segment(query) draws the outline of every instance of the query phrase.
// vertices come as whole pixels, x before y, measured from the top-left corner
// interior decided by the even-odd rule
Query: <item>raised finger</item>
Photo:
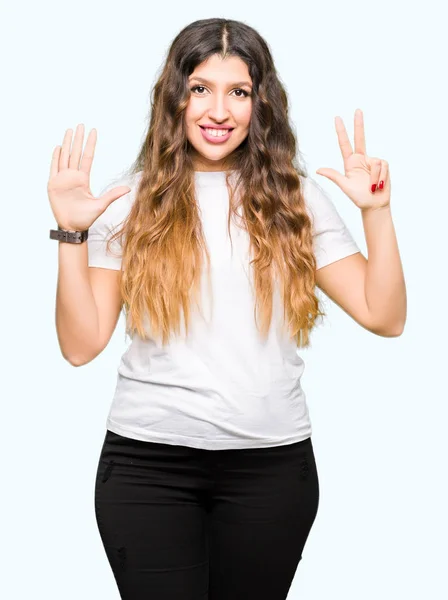
[[[90,175],[91,168],[93,161],[95,149],[97,138],[97,129],[92,129],[89,134],[86,143],[80,166],[80,170]]]
[[[353,154],[353,150],[350,142],[348,136],[346,129],[341,117],[337,116],[335,118],[335,125],[338,138],[339,147],[340,147],[344,162]]]
[[[61,146],[57,146],[54,150],[52,156],[50,168],[50,179],[55,176],[57,175],[59,168],[59,159],[61,148]]]
[[[76,129],[75,136],[72,149],[69,160],[69,168],[74,169],[78,169],[79,167],[82,150],[84,135],[84,125],[79,123]]]
[[[366,154],[366,149],[365,134],[363,112],[359,109],[355,110],[354,127],[354,135],[355,149],[355,153]]]
[[[67,129],[63,141],[62,147],[59,160],[59,171],[63,169],[67,169],[68,168],[70,152],[72,138],[73,130],[71,129]]]

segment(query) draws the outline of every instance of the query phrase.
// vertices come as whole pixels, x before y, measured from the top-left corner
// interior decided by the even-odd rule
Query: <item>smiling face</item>
[[[252,82],[246,63],[239,58],[232,56],[222,60],[217,54],[198,65],[189,78],[189,86],[191,93],[185,115],[187,137],[193,149],[192,155],[195,171],[218,171],[224,168],[223,159],[234,151],[248,135],[252,108]]]

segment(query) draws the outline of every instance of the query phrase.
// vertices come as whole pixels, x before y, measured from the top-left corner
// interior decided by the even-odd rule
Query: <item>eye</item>
[[[244,98],[249,96],[252,95],[248,92],[240,88],[238,88],[232,91],[236,92],[240,92],[242,93],[235,96],[239,98]],[[207,89],[205,87],[200,85],[197,85],[190,88],[191,91],[194,92],[196,91],[199,95],[205,95],[196,90],[203,90]]]
[[[192,92],[198,89],[207,89],[203,86],[197,85],[190,88],[190,89]],[[202,95],[204,94],[200,94],[198,95]]]
[[[236,92],[242,92],[243,95],[238,95],[237,97],[241,98],[242,97],[247,97],[251,94],[245,90],[239,88],[234,90]]]

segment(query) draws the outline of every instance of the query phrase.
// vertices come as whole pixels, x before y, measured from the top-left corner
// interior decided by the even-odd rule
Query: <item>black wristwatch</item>
[[[88,229],[83,231],[79,231],[65,230],[58,226],[58,230],[52,229],[50,231],[50,239],[58,240],[59,241],[78,244],[82,243],[88,239]]]

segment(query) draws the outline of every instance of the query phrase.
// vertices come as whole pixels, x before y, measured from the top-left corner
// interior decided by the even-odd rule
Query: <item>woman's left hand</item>
[[[343,192],[353,201],[356,206],[362,210],[367,210],[383,208],[389,206],[391,191],[389,168],[388,162],[383,159],[367,157],[366,150],[363,114],[359,108],[355,111],[354,132],[355,151],[354,153],[341,117],[335,117],[335,123],[338,140],[343,159],[345,176],[333,169],[327,168],[320,168],[315,172],[326,177],[338,185]]]

